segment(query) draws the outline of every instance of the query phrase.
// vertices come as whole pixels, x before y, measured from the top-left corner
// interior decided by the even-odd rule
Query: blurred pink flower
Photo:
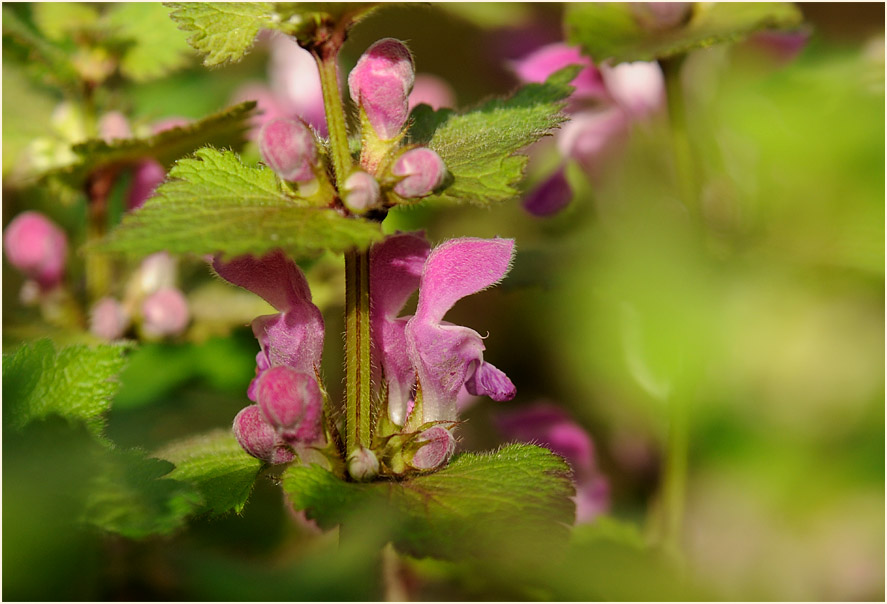
[[[576,523],[588,523],[609,510],[610,500],[609,482],[597,469],[594,444],[589,434],[562,409],[550,403],[538,403],[525,408],[498,413],[493,420],[505,438],[521,442],[538,444],[563,457],[573,469],[576,488]]]
[[[411,110],[416,106],[420,104],[426,104],[435,110],[443,108],[452,108],[456,106],[455,93],[451,86],[443,79],[430,74],[416,74],[413,88],[408,100],[409,108]]]

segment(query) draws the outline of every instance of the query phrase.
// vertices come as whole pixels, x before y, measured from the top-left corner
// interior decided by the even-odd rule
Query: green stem
[[[661,494],[661,534],[662,542],[666,549],[678,555],[682,550],[682,538],[688,465],[689,431],[689,414],[685,401],[672,397],[669,401],[669,426]]]
[[[338,81],[337,66],[338,46],[334,44],[327,44],[312,50],[314,56],[317,63],[321,81],[325,112],[329,135],[330,156],[332,160],[337,187],[341,187],[347,177],[352,165],[352,159],[349,149],[344,108]]]
[[[686,109],[681,78],[681,70],[683,63],[683,55],[675,58],[661,60],[660,65],[664,73],[673,152],[677,179],[681,198],[691,215],[697,215],[700,210],[700,205],[698,185],[692,150],[687,129]]]
[[[107,230],[108,210],[107,203],[117,172],[113,169],[107,169],[92,174],[87,184],[87,193],[89,200],[87,208],[87,243],[95,243],[104,238]],[[93,250],[88,250],[86,258],[86,284],[90,302],[94,302],[108,294],[113,277],[113,269],[110,257],[104,253]]]
[[[346,455],[350,455],[357,447],[370,447],[371,405],[370,313],[369,252],[353,249],[345,253],[346,295],[345,315],[346,343]]]

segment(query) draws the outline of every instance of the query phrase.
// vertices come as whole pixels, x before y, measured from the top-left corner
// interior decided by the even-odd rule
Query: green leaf
[[[567,118],[561,113],[565,100],[573,90],[569,83],[578,71],[579,67],[568,67],[554,74],[543,84],[532,84],[522,87],[508,99],[491,101],[468,113],[457,114],[450,110],[433,111],[427,106],[421,105],[412,112],[413,123],[409,133],[410,142],[426,145],[436,151],[445,162],[451,181],[439,194],[426,197],[423,201],[483,205],[510,200],[520,195],[517,185],[523,178],[528,159],[526,155],[517,155],[518,151],[548,135]]]
[[[204,57],[204,65],[210,67],[238,61],[251,49],[258,33],[261,29],[277,30],[296,37],[303,42],[311,40],[319,30],[330,31],[343,20],[347,28],[375,8],[372,3],[269,3],[265,2],[249,3],[171,3],[164,4],[173,10],[170,15],[189,36],[188,43]]]
[[[802,13],[793,3],[781,3],[725,2],[721,3],[694,3],[692,15],[686,24],[668,30],[652,31],[644,28],[632,12],[630,3],[578,3],[568,5],[565,19],[569,42],[581,45],[584,51],[596,61],[610,60],[614,63],[629,61],[648,61],[664,58],[721,43],[738,41],[755,32],[770,29],[787,29],[797,27],[802,22]]]
[[[552,540],[566,540],[574,512],[574,505],[570,498],[574,493],[569,469],[564,460],[539,446],[507,445],[493,454],[461,454],[441,471],[400,481],[382,481],[366,484],[346,482],[318,466],[292,466],[284,472],[283,485],[296,509],[303,510],[323,528],[327,529],[341,523],[358,510],[368,508],[388,511],[391,516],[377,521],[395,521],[392,538],[400,550],[418,556],[431,556],[456,559],[464,557],[484,557],[506,543],[521,541],[548,543]]]
[[[273,4],[265,2],[248,3],[240,2],[223,3],[202,2],[198,3],[164,3],[173,10],[169,15],[178,25],[180,29],[189,34],[188,43],[196,50],[205,56],[204,65],[210,67],[239,60],[251,48],[260,29],[274,29]]]
[[[201,505],[201,498],[194,488],[181,482],[164,477],[173,467],[169,462],[146,457],[143,451],[113,452],[105,455],[102,460],[102,471],[90,484],[83,519],[101,529],[136,539],[154,535],[168,535],[184,525],[186,519]]]
[[[133,164],[151,157],[168,167],[176,160],[205,145],[230,146],[240,146],[244,140],[243,134],[248,127],[247,121],[251,116],[257,104],[253,101],[247,101],[233,106],[198,121],[164,131],[149,137],[141,138],[120,139],[109,142],[99,139],[92,139],[74,146],[73,150],[81,159],[78,163],[49,173],[44,177],[74,188],[81,187],[89,175],[104,166]]]
[[[72,346],[56,350],[51,341],[45,339],[25,344],[13,354],[3,356],[3,382],[4,410],[14,428],[19,429],[33,421],[56,415],[71,421],[83,422],[96,435],[100,434],[104,424],[103,414],[110,408],[110,403],[119,386],[115,378],[125,365],[124,353],[128,345]]]
[[[282,248],[293,256],[312,255],[325,250],[341,252],[354,247],[364,248],[381,237],[380,225],[370,221],[342,216],[332,209],[305,206],[303,201],[284,188],[284,184],[269,168],[244,166],[235,153],[205,148],[195,153],[196,158],[179,160],[170,172],[170,178],[142,208],[128,215],[101,247],[109,251],[137,254],[166,250],[172,253],[212,254],[223,253],[230,256],[265,253],[276,248]]]
[[[222,514],[232,510],[240,513],[245,505],[257,477],[262,467],[262,462],[244,452],[236,440],[231,430],[222,429],[171,444],[156,453],[156,457],[172,462],[176,467],[165,477],[193,485],[201,494],[203,502],[198,512],[208,512],[214,515]]]
[[[141,82],[160,77],[187,64],[190,54],[188,45],[182,33],[170,19],[167,11],[162,5],[152,2],[123,2],[112,5],[107,16],[115,35],[131,42],[121,58],[120,67],[122,73],[130,79]]]
[[[32,17],[35,24],[42,34],[51,40],[62,41],[68,38],[74,33],[82,32],[95,27],[99,20],[99,14],[96,5],[78,2],[54,2],[50,3],[33,3],[32,8]]]

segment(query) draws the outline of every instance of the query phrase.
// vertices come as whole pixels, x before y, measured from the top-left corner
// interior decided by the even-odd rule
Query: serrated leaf
[[[233,510],[238,513],[242,511],[263,464],[243,451],[230,430],[218,430],[171,444],[156,453],[156,457],[172,462],[176,467],[165,477],[193,485],[202,496],[202,505],[198,511],[218,515]]]
[[[354,247],[364,248],[382,237],[378,223],[356,218],[347,218],[328,208],[306,207],[303,201],[289,193],[275,174],[269,168],[245,166],[234,153],[206,148],[198,151],[193,159],[179,160],[170,172],[170,178],[142,208],[128,215],[101,247],[107,251],[142,254],[163,250],[179,254],[189,253],[202,255],[220,253],[233,256],[251,253],[259,255],[279,247],[294,256],[314,255],[325,250],[341,252]]]
[[[277,30],[295,36],[302,41],[309,40],[320,29],[332,30],[335,24],[344,20],[346,28],[375,8],[372,3],[269,3],[265,2],[249,3],[171,3],[164,4],[173,10],[170,14],[171,18],[179,24],[179,28],[189,34],[188,43],[204,57],[204,66],[211,67],[238,61],[251,49],[260,30],[265,29]]]
[[[167,11],[160,3],[148,2],[128,2],[114,4],[107,14],[108,22],[114,28],[114,35],[131,42],[121,58],[120,65],[121,72],[130,79],[141,82],[160,77],[187,64],[189,56],[189,47],[183,34],[170,19]]]
[[[796,6],[790,3],[719,2],[715,3],[694,3],[692,16],[685,25],[661,31],[650,31],[644,28],[634,16],[629,3],[578,3],[568,5],[565,19],[569,42],[582,46],[585,52],[596,61],[610,60],[614,63],[629,61],[648,61],[665,58],[720,43],[737,41],[755,32],[770,29],[785,29],[797,27],[802,22],[802,14]]]
[[[517,152],[549,134],[567,118],[561,112],[565,100],[573,90],[569,83],[577,73],[579,67],[568,67],[551,76],[544,84],[532,84],[522,87],[508,99],[491,101],[470,112],[457,114],[450,110],[432,111],[428,106],[420,105],[412,114],[413,123],[409,134],[410,142],[426,145],[437,152],[444,161],[452,181],[438,194],[423,199],[429,202],[465,203],[481,205],[510,200],[521,195],[516,185],[523,179],[528,157]]]
[[[318,466],[290,466],[283,475],[283,486],[296,509],[303,510],[323,528],[330,528],[344,521],[357,510],[367,507],[389,511],[394,524],[392,539],[400,550],[418,556],[431,556],[455,559],[466,557],[483,557],[505,542],[512,543],[516,540],[566,540],[574,514],[574,505],[570,498],[574,493],[569,469],[564,460],[539,446],[513,444],[492,454],[461,454],[441,471],[400,481],[382,481],[366,484],[346,482]]]
[[[172,463],[147,457],[142,451],[113,452],[104,455],[101,472],[90,484],[83,519],[101,529],[136,539],[154,535],[169,535],[184,525],[187,519],[201,504],[201,497],[194,488],[185,483],[170,479],[167,475],[172,468]]]
[[[46,174],[44,178],[63,183],[70,187],[80,188],[88,176],[103,166],[131,164],[152,157],[167,167],[176,160],[205,145],[214,145],[238,148],[244,141],[243,134],[248,127],[247,120],[251,117],[256,106],[255,101],[248,101],[233,106],[195,122],[167,130],[148,137],[113,140],[109,142],[99,139],[92,139],[74,146],[73,150],[81,159],[78,163]]]
[[[116,377],[126,363],[123,353],[128,345],[72,346],[57,350],[50,340],[39,340],[33,343],[26,343],[14,353],[3,357],[3,385],[4,411],[14,428],[19,429],[33,421],[56,415],[71,421],[83,422],[95,434],[100,434],[104,423],[103,415],[110,407],[111,400],[119,387]]]
[[[253,45],[259,30],[273,27],[273,4],[265,2],[248,3],[238,2],[225,3],[201,2],[199,3],[165,3],[166,6],[173,9],[170,16],[182,30],[189,34],[187,41],[196,51],[205,56],[204,65],[210,67],[239,60]]]

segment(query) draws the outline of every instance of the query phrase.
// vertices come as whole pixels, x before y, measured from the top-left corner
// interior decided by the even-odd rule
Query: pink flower
[[[121,337],[125,332],[129,324],[130,319],[122,304],[113,298],[105,297],[96,302],[90,313],[90,332],[105,340],[112,341]]]
[[[67,238],[64,232],[44,215],[33,211],[27,211],[20,214],[9,223],[4,234],[4,248],[9,262],[27,277],[37,282],[41,290],[46,291],[58,285],[63,279],[67,254]]]
[[[544,402],[526,408],[498,413],[496,423],[501,433],[508,439],[540,445],[565,458],[573,469],[576,488],[576,523],[587,523],[608,510],[610,501],[609,482],[597,469],[593,441],[587,432],[559,407]]]
[[[227,262],[217,258],[213,261],[214,270],[225,280],[259,295],[280,312],[276,314],[258,317],[252,321],[253,332],[259,342],[261,349],[257,356],[257,376],[250,385],[247,393],[250,400],[257,401],[257,385],[262,373],[272,367],[287,366],[312,376],[320,366],[324,336],[324,324],[321,312],[311,301],[311,293],[304,275],[297,265],[281,251],[277,250],[258,258],[251,256],[241,256]]]
[[[143,321],[144,334],[150,338],[159,338],[177,335],[184,331],[190,319],[190,314],[186,300],[181,291],[175,288],[168,287],[160,289],[146,298],[142,303],[141,310]]]
[[[565,163],[569,160],[577,160],[591,179],[598,179],[601,175],[600,164],[616,151],[629,132],[632,121],[644,119],[658,110],[664,103],[664,80],[660,69],[656,63],[629,63],[597,68],[592,61],[576,48],[557,43],[540,48],[512,65],[516,73],[523,82],[543,82],[556,71],[572,64],[583,65],[582,69],[571,84],[576,88],[570,99],[568,110],[573,117],[556,136],[564,162],[551,177],[545,180],[529,193],[524,202],[524,208],[535,216],[548,216],[556,213],[568,205],[572,192],[564,176]]]
[[[447,241],[431,251],[422,234],[408,233],[390,236],[371,250],[371,317],[374,352],[388,386],[389,418],[398,425],[457,420],[459,392],[464,388],[473,395],[486,395],[498,401],[509,400],[516,394],[514,386],[504,373],[483,359],[483,338],[474,330],[443,321],[443,316],[459,299],[492,286],[502,279],[509,269],[514,245],[512,240],[463,238]],[[399,312],[417,287],[419,294],[416,313],[412,316],[398,317]],[[413,394],[418,387],[422,396],[421,417],[409,418],[413,408]]]

